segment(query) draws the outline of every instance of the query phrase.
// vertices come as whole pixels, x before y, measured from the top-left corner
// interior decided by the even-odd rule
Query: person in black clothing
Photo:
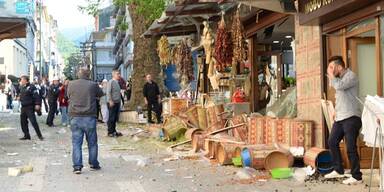
[[[39,92],[42,99],[42,103],[44,104],[45,110],[48,114],[48,105],[46,101],[47,94],[48,90],[47,92],[49,86],[46,79],[43,79],[42,83],[40,84],[40,88]]]
[[[146,79],[147,83],[144,85],[143,92],[145,104],[147,105],[148,116],[148,123],[154,123],[152,120],[152,110],[155,111],[157,119],[157,123],[161,123],[160,104],[160,93],[158,85],[154,82],[153,83],[152,78],[150,74],[146,75]]]
[[[22,130],[24,134],[24,137],[20,138],[20,140],[30,140],[31,138],[30,134],[29,133],[28,122],[28,118],[29,120],[33,126],[37,135],[40,140],[44,139],[39,128],[39,126],[36,120],[35,112],[41,113],[41,99],[35,86],[29,83],[29,77],[27,76],[22,76],[20,80],[20,87],[19,98],[21,105],[20,121]]]
[[[57,111],[58,106],[57,105],[58,98],[60,89],[59,84],[59,80],[56,76],[48,89],[48,93],[47,93],[49,108],[48,116],[46,122],[47,125],[51,127],[55,126],[54,125],[53,123],[55,115]]]

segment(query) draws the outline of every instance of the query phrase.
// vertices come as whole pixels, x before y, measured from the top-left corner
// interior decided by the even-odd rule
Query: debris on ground
[[[15,156],[19,155],[19,153],[7,153],[7,156]]]
[[[22,174],[32,172],[33,170],[33,166],[31,165],[26,165],[22,167],[9,167],[8,170],[8,176],[16,177]]]
[[[131,162],[136,162],[136,165],[139,167],[145,167],[147,166],[149,162],[149,158],[141,156],[142,155],[123,155],[120,157],[126,161]]]

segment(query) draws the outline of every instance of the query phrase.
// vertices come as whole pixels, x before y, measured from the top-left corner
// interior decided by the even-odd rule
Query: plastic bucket
[[[305,153],[304,158],[304,163],[307,165],[309,165],[317,169],[320,173],[325,174],[330,172],[333,170],[332,165],[332,159],[329,150],[324,149],[315,147],[310,149]]]

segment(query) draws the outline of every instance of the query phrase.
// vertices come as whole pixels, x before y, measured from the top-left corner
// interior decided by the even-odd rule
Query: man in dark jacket
[[[104,95],[103,91],[98,85],[98,84],[90,80],[89,79],[90,70],[85,69],[80,69],[78,76],[79,80],[75,80],[69,83],[67,90],[67,94],[69,101],[69,115],[71,118],[72,142],[73,149],[72,152],[72,157],[74,172],[76,174],[80,174],[83,167],[82,158],[82,146],[84,134],[88,143],[89,159],[88,161],[92,170],[98,170],[101,168],[98,161],[98,147],[96,127],[96,112],[97,114],[96,106],[97,98],[98,98]]]
[[[147,76],[146,74],[146,80],[148,82],[144,85],[143,92],[145,103],[147,105],[148,115],[148,123],[154,123],[152,120],[152,110],[154,110],[156,114],[158,124],[159,123],[161,123],[160,104],[160,93],[158,85],[154,82],[153,83],[152,78],[150,74],[148,74]]]
[[[41,113],[41,99],[37,90],[34,85],[30,84],[29,81],[29,77],[27,76],[22,76],[20,80],[20,90],[19,97],[21,105],[20,121],[22,130],[24,134],[24,137],[20,138],[20,140],[30,140],[31,138],[30,133],[29,135],[28,120],[29,118],[29,120],[33,126],[37,135],[40,140],[44,139],[39,128],[39,126],[36,120],[35,111]]]
[[[59,80],[56,76],[48,89],[48,95],[47,93],[49,108],[49,110],[47,118],[46,123],[48,126],[53,127],[54,125],[53,123],[55,115],[57,111],[58,106],[57,105],[60,89],[59,84]]]

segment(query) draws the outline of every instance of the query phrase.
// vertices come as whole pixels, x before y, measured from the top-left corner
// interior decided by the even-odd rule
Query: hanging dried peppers
[[[168,65],[171,61],[171,57],[169,45],[168,39],[164,34],[157,43],[158,47],[157,49],[160,60],[160,65],[164,66]]]
[[[179,79],[182,85],[186,85],[191,81],[194,79],[193,67],[192,58],[191,48],[188,45],[187,39],[183,39],[185,40],[180,41],[177,46],[173,49],[172,53],[174,61],[174,62],[177,66],[177,70],[179,74]]]
[[[240,12],[239,9],[236,13],[233,23],[232,28],[233,51],[232,68],[232,72],[235,76],[238,73],[236,69],[238,65],[243,65],[247,58],[247,45],[245,37],[244,32],[243,26],[240,19]]]
[[[225,70],[225,68],[230,67],[232,63],[233,51],[233,43],[231,35],[229,31],[227,31],[225,22],[224,17],[223,15],[220,22],[219,22],[216,39],[214,52],[215,58],[217,62],[215,67],[217,71],[221,72]]]

